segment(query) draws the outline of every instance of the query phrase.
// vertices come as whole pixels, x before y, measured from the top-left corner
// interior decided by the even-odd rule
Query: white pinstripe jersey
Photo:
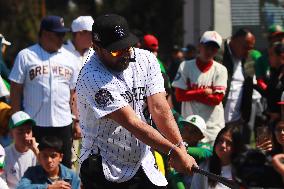
[[[194,59],[189,61],[185,61],[181,63],[174,81],[173,80],[172,86],[178,88],[186,90],[194,89],[211,88],[214,94],[216,92],[225,94],[226,86],[227,88],[227,70],[224,66],[219,63],[214,61],[210,69],[204,73],[200,71],[196,63],[196,59]],[[209,137],[204,141],[214,141],[219,131],[223,128],[225,124],[224,117],[224,111],[222,103],[218,105],[214,106],[210,106],[200,102],[196,101],[182,101],[182,111],[181,113],[184,118],[190,115],[200,115],[206,122],[207,128],[206,133]]]
[[[132,178],[135,174],[141,165],[149,179],[156,185],[165,186],[167,182],[163,175],[154,167],[154,157],[150,151],[150,147],[141,142],[133,135],[123,127],[112,120],[103,117],[108,114],[128,105],[130,105],[138,116],[145,121],[146,97],[160,92],[164,92],[163,80],[156,57],[150,52],[140,49],[132,49],[132,56],[135,56],[135,62],[130,62],[129,67],[121,73],[113,72],[105,67],[98,57],[94,54],[81,70],[76,87],[76,91],[78,95],[78,107],[80,119],[80,124],[83,134],[81,154],[81,163],[92,152],[97,154],[99,146],[102,158],[104,175],[108,180],[116,182],[123,182]]]
[[[56,52],[50,54],[43,49],[38,43],[21,51],[20,51],[16,58],[15,63],[9,77],[10,80],[24,85],[23,92],[23,103],[24,111],[28,113],[36,122],[37,126],[47,126],[60,127],[68,125],[72,123],[70,104],[70,90],[75,88],[79,70],[77,61],[80,61],[74,55],[62,47]]]

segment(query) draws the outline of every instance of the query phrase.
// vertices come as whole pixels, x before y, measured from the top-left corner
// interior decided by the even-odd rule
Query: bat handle
[[[203,175],[207,177],[223,184],[230,188],[234,189],[238,189],[240,188],[237,183],[236,183],[233,181],[215,174],[208,172],[199,168],[195,166],[194,166],[191,168],[192,172],[197,173]]]

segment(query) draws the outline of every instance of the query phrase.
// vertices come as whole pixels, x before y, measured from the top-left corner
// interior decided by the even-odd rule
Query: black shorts
[[[100,155],[91,155],[90,157],[83,161],[80,171],[80,176],[83,187],[83,189],[104,189],[108,188],[121,189],[165,189],[168,187],[164,186],[163,187],[154,185],[148,178],[141,167],[139,169],[133,178],[132,178],[128,181],[121,183],[117,183],[109,181],[105,178],[103,171],[102,164],[102,159]]]

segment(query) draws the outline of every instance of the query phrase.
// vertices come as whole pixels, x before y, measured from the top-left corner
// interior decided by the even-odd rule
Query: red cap
[[[149,34],[147,36],[146,34],[143,38],[143,41],[145,48],[153,52],[154,52],[158,51],[158,47],[159,47],[158,43],[158,39],[154,36]]]

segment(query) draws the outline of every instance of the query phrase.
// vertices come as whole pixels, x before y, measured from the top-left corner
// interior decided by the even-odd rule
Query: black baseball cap
[[[104,48],[110,51],[112,51],[124,49],[135,45],[139,40],[136,36],[129,31],[129,27],[127,22],[125,18],[119,15],[113,14],[105,14],[107,15],[103,15],[96,18],[92,28],[93,39],[95,42],[99,42],[100,45]]]
[[[62,33],[69,32],[70,30],[69,28],[65,28],[64,25],[64,19],[62,17],[50,15],[51,16],[47,16],[42,19],[40,27],[41,30],[46,30],[46,31]]]

